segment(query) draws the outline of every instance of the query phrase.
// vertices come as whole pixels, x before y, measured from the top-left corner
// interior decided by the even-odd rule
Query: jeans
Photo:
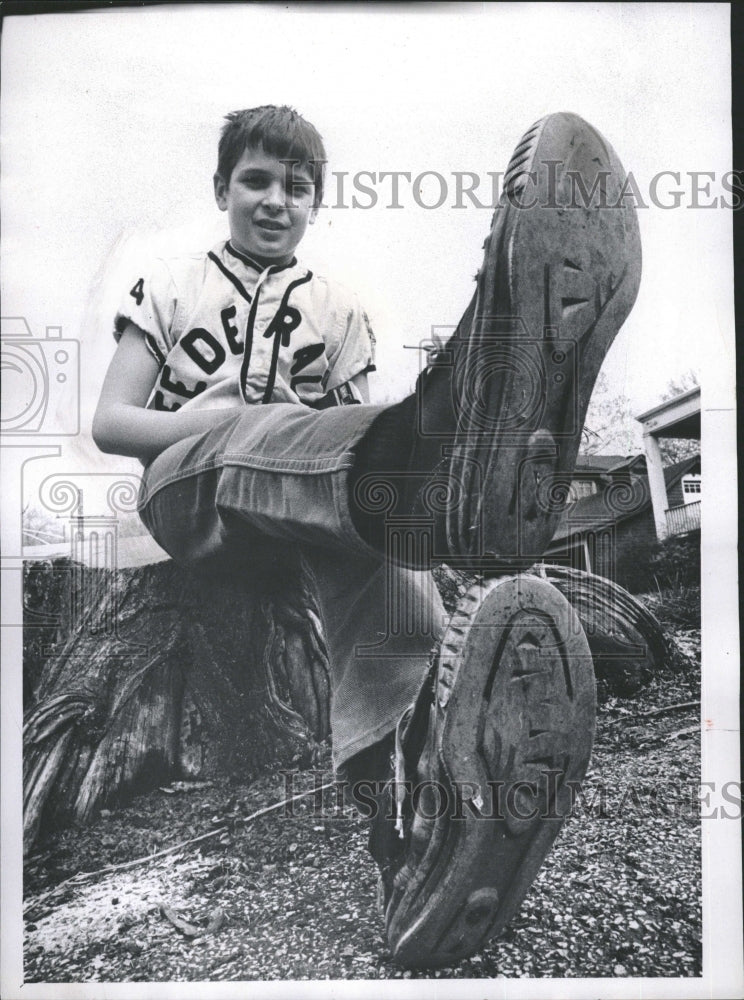
[[[431,573],[401,568],[370,547],[356,532],[349,513],[347,481],[353,459],[352,450],[383,407],[356,405],[317,411],[293,404],[273,404],[230,411],[207,432],[177,442],[155,458],[145,470],[139,504],[140,516],[155,540],[178,562],[194,566],[202,564],[233,566],[236,559],[266,560],[299,555],[314,585],[329,654],[331,677],[330,716],[334,763],[337,768],[390,733],[417,693],[425,673],[431,649],[443,629],[445,613]]]

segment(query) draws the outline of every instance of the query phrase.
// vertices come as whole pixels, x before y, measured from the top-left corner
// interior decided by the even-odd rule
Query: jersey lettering
[[[228,345],[233,355],[242,355],[245,342],[240,338],[239,329],[230,322],[235,319],[238,310],[234,304],[221,311],[221,318],[223,327]]]
[[[273,291],[260,298],[248,274],[245,295],[234,281],[227,288],[218,273],[202,275],[202,264],[183,273],[193,276],[194,287],[173,310],[173,283],[150,287],[148,274],[137,278],[125,295],[137,304],[133,318],[146,332],[148,347],[159,363],[160,371],[148,405],[158,410],[177,410],[193,400],[204,405],[216,387],[224,385],[226,390],[214,393],[222,399],[233,393],[247,402],[258,403],[279,399],[316,405],[325,393],[339,346],[338,316],[352,315],[352,305],[342,293],[329,297],[324,284],[301,291],[297,287],[312,280],[310,271],[295,281],[284,275],[271,275],[266,287]],[[360,312],[353,313],[363,341],[356,356],[352,351],[344,363],[344,372],[358,361],[362,368],[367,338]],[[144,322],[136,318],[143,309],[148,313]],[[336,402],[355,402],[345,394]]]
[[[172,406],[165,405],[164,396],[161,391],[156,391],[154,398],[154,409],[159,411],[174,412],[180,409],[182,404],[175,401]]]
[[[264,333],[264,337],[268,338],[275,334],[277,331],[281,331],[281,347],[288,347],[290,343],[291,333],[301,324],[301,316],[298,310],[291,306],[286,305],[282,311],[278,312]]]
[[[135,299],[137,306],[141,306],[144,299],[144,278],[139,278],[138,280],[130,291],[130,295]]]
[[[171,379],[172,369],[166,364],[163,368],[160,379],[160,385],[168,391],[188,399],[193,398],[207,389],[207,382],[201,381],[197,382],[194,388],[190,389],[180,381]]]
[[[298,384],[313,384],[322,382],[322,375],[298,375],[297,373],[311,364],[325,352],[325,346],[323,343],[316,343],[299,349],[293,354],[294,362],[290,370],[291,379],[290,387],[293,392]]]
[[[290,370],[290,374],[294,375],[304,368],[311,364],[314,360],[322,355],[326,349],[324,343],[316,343],[299,349],[293,354],[294,363]]]
[[[211,375],[223,364],[226,358],[225,350],[209,331],[202,328],[195,328],[180,338],[179,344],[188,355],[206,374]],[[207,350],[205,353],[202,345],[206,346]]]
[[[291,378],[290,383],[290,390],[295,391],[297,386],[304,384],[317,384],[322,382],[322,375],[299,375]]]

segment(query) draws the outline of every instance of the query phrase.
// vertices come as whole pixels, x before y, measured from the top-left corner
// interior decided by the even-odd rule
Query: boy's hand
[[[131,322],[123,332],[105,378],[93,422],[92,433],[95,443],[103,452],[135,457],[147,463],[172,444],[187,437],[208,430],[233,411],[228,409],[200,410],[183,410],[168,412],[145,409],[159,371],[158,363],[147,348],[144,331]]]

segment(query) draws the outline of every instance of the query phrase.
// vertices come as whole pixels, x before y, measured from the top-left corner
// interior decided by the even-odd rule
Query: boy
[[[214,182],[216,202],[228,215],[230,239],[207,253],[160,262],[136,278],[117,317],[118,347],[105,381],[94,423],[94,440],[106,451],[136,456],[146,463],[140,499],[141,517],[157,541],[178,561],[224,565],[255,557],[270,538],[274,554],[298,545],[315,582],[332,669],[331,723],[335,765],[352,782],[370,784],[379,801],[369,845],[381,869],[380,900],[391,950],[401,965],[445,965],[471,954],[503,926],[520,903],[561,825],[572,782],[582,780],[592,744],[594,703],[593,672],[587,641],[568,603],[547,583],[526,575],[503,577],[540,559],[561,510],[555,496],[572,472],[589,395],[605,353],[634,302],[640,277],[640,246],[634,209],[622,200],[623,170],[612,149],[593,128],[573,114],[550,115],[528,130],[512,156],[472,301],[453,337],[419,377],[414,394],[392,407],[369,406],[365,378],[373,363],[373,336],[356,297],[299,264],[293,254],[321,203],[325,154],[318,132],[291,109],[268,106],[227,115]],[[468,593],[442,636],[443,609],[428,569],[443,560],[500,577]],[[576,176],[587,199],[576,205]]]

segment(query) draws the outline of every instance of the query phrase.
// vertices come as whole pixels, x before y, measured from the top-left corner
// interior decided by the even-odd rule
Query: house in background
[[[544,560],[592,572],[629,587],[638,576],[639,566],[657,543],[671,536],[699,536],[702,482],[699,449],[696,454],[664,467],[658,438],[700,439],[700,391],[697,387],[644,413],[637,418],[643,424],[645,454],[632,456],[604,455],[579,456],[570,487],[568,499]]]
[[[643,425],[644,444],[654,517],[658,540],[700,529],[702,481],[699,473],[689,473],[681,484],[681,490],[669,495],[659,442],[660,439],[671,438],[701,441],[701,387],[697,386],[639,415],[636,419]]]

